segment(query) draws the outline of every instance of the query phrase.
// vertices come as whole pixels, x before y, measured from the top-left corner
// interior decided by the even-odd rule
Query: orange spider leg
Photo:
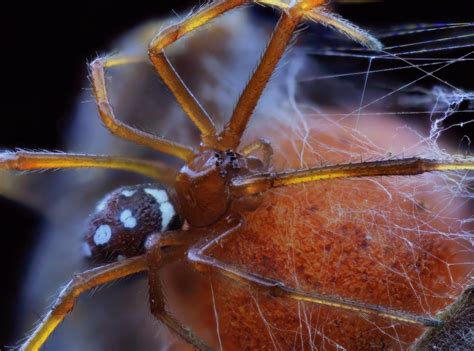
[[[164,295],[164,289],[161,274],[161,269],[169,263],[185,259],[187,248],[206,232],[204,230],[196,229],[192,229],[188,231],[171,231],[154,234],[149,237],[146,244],[148,265],[150,267],[148,276],[149,282],[150,309],[152,314],[163,323],[163,324],[189,344],[201,351],[210,351],[213,349],[203,341],[189,328],[185,326],[168,313],[165,305],[166,299]]]
[[[269,80],[285,50],[292,36],[295,29],[300,22],[305,12],[310,10],[322,4],[324,0],[303,0],[283,12],[264,53],[255,71],[246,86],[239,99],[232,115],[231,119],[220,136],[220,149],[235,149],[238,145],[256,106]]]
[[[284,52],[290,40],[295,29],[302,19],[309,19],[331,27],[339,31],[348,36],[352,39],[374,50],[379,50],[383,47],[380,42],[365,31],[360,29],[356,26],[340,17],[320,7],[324,1],[320,0],[300,0],[296,5],[290,6],[285,2],[277,0],[258,0],[257,3],[268,5],[278,8],[284,11],[282,14],[268,45],[253,75],[241,95],[235,108],[230,121],[226,126],[223,132],[219,135],[221,149],[235,149],[238,145],[259,100],[269,80]]]
[[[192,159],[195,155],[195,151],[191,148],[139,130],[135,129],[120,121],[116,118],[108,98],[105,79],[105,68],[111,66],[120,64],[135,63],[138,58],[132,57],[129,61],[126,57],[122,57],[117,60],[112,58],[109,64],[107,58],[100,58],[93,61],[90,65],[92,84],[99,112],[101,119],[106,127],[114,134],[124,139],[147,146],[153,149],[179,158],[186,161]]]
[[[0,153],[0,169],[4,169],[24,171],[43,169],[89,168],[105,168],[129,171],[147,176],[166,183],[170,183],[175,178],[175,171],[158,161],[149,161],[130,158],[96,155],[72,154],[67,153],[37,152],[18,151],[16,152],[4,152]]]
[[[332,27],[367,46],[377,49],[381,48],[381,44],[367,33],[341,18],[327,11],[314,12],[313,10],[323,4],[324,0],[301,0],[295,5],[291,6],[279,0],[228,0],[213,3],[183,21],[164,30],[155,37],[149,45],[149,57],[157,72],[173,94],[188,116],[200,130],[203,144],[205,146],[222,150],[231,149],[236,149],[258,102],[261,95],[286,48],[296,27],[300,22],[302,18],[310,19]],[[282,15],[265,52],[257,68],[240,97],[230,121],[222,132],[217,138],[214,124],[208,114],[189,90],[164,53],[163,49],[190,32],[228,11],[251,2],[272,6],[284,10]]]
[[[148,270],[144,255],[99,267],[75,275],[71,281],[62,289],[52,307],[33,332],[21,347],[21,351],[36,351],[43,345],[49,336],[63,320],[73,308],[76,300],[82,293],[100,285],[117,280],[121,278]]]
[[[248,0],[231,0],[229,1],[220,1],[212,4],[204,8],[183,21],[164,30],[153,39],[149,46],[149,57],[157,72],[173,94],[188,116],[200,130],[203,144],[210,147],[216,147],[216,130],[213,122],[209,115],[199,103],[185,84],[168,59],[163,49],[183,36],[228,11],[249,2]]]
[[[281,173],[270,173],[258,174],[247,177],[234,179],[231,185],[233,195],[237,197],[251,195],[261,193],[274,188],[279,187],[328,179],[358,177],[385,176],[397,176],[415,175],[427,172],[440,171],[449,171],[474,170],[474,159],[470,158],[458,161],[441,161],[418,158],[408,158],[406,159],[366,162],[350,164],[346,164]]]
[[[233,234],[237,233],[243,227],[244,223],[243,219],[230,216],[224,222],[221,226],[221,231],[214,234],[209,238],[192,247],[188,252],[188,260],[198,269],[211,269],[239,284],[248,286],[258,291],[261,291],[275,297],[286,298],[298,301],[305,301],[324,306],[328,306],[353,312],[374,315],[400,322],[423,325],[428,327],[439,326],[442,321],[428,317],[403,312],[384,307],[359,302],[343,298],[324,295],[316,293],[307,293],[288,286],[281,282],[244,271],[206,255],[204,253],[215,246],[222,245]]]

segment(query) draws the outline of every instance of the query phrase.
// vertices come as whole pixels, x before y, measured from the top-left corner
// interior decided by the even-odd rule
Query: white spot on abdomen
[[[173,205],[169,202],[163,202],[165,203],[161,203],[160,208],[162,219],[162,223],[161,230],[164,231],[166,230],[172,218],[175,214],[175,211]]]
[[[130,197],[133,196],[136,192],[136,190],[124,190],[121,192],[121,196],[122,195],[126,197]]]
[[[132,216],[132,213],[129,209],[125,210],[120,214],[120,220],[126,228],[133,228],[136,226],[137,222],[135,218],[135,217]]]
[[[161,204],[162,203],[167,202],[169,199],[167,194],[165,190],[162,190],[150,188],[147,188],[143,190],[148,194],[154,197],[157,202]]]
[[[100,225],[95,232],[93,239],[95,244],[98,245],[102,245],[107,243],[110,239],[112,234],[111,227],[108,225]]]

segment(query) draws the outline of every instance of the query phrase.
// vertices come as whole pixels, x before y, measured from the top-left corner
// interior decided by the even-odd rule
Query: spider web
[[[427,174],[421,176],[342,180],[324,184],[299,186],[274,192],[265,199],[262,212],[247,217],[249,230],[221,253],[214,253],[225,261],[236,263],[243,269],[276,279],[301,290],[345,297],[422,315],[433,316],[454,301],[472,280],[474,254],[472,200],[472,176],[466,172]],[[254,124],[249,128],[249,140],[265,135],[274,145],[276,169],[282,171],[332,164],[413,157],[448,160],[470,152],[474,108],[472,86],[461,86],[455,76],[468,73],[474,59],[473,51],[474,23],[446,23],[405,26],[375,33],[385,44],[384,52],[375,53],[353,46],[342,45],[316,49],[312,46],[302,53],[293,51],[287,58],[277,77],[281,89],[267,92]],[[331,311],[308,303],[286,303],[271,301],[248,289],[251,300],[243,313],[250,315],[247,328],[242,327],[242,335],[252,335],[255,319],[260,319],[267,333],[267,346],[277,349],[408,349],[425,329],[368,316]],[[265,226],[265,220],[271,220],[274,232],[284,231],[284,243],[280,234],[270,237],[258,234]],[[226,311],[220,322],[221,333],[231,333],[224,325],[235,327],[236,320]],[[446,348],[470,344],[469,333],[465,333],[465,338],[444,340]],[[316,74],[307,68],[309,56],[320,64]],[[283,311],[299,318],[283,317],[274,311]],[[270,217],[262,216],[263,211],[272,212]],[[230,304],[225,296],[223,305]]]

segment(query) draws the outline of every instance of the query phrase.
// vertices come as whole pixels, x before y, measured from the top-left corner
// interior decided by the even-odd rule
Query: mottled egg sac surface
[[[95,213],[91,216],[83,246],[83,254],[95,261],[108,262],[123,258],[136,256],[144,253],[144,242],[150,234],[162,231],[180,229],[181,221],[164,187],[158,184],[142,184],[140,185],[122,187],[106,195],[97,205]]]
[[[451,184],[459,183],[457,176],[437,173],[406,177],[380,177],[323,181],[277,189],[264,194],[262,203],[255,211],[245,213],[245,228],[211,251],[209,255],[244,272],[249,272],[280,281],[287,285],[309,293],[314,292],[423,316],[434,316],[448,306],[467,287],[473,267],[472,224],[464,221],[472,212],[463,200],[453,194]],[[218,349],[231,350],[408,350],[428,328],[420,325],[391,320],[380,316],[276,297],[216,274],[209,280],[206,276],[186,279],[194,282],[194,290],[178,288],[176,271],[166,275],[169,303],[177,316]],[[248,133],[248,141],[264,133],[275,149],[274,164],[276,171],[315,166],[322,159],[337,163],[351,162],[353,157],[378,158],[385,152],[399,153],[404,149],[430,157],[434,156],[428,145],[420,142],[417,132],[406,127],[398,118],[381,119],[366,117],[361,121],[308,119],[304,122],[295,122],[281,111],[281,115],[273,115],[271,125],[268,120],[256,122]],[[396,137],[389,136],[394,130],[398,130]],[[193,304],[199,300],[199,311]],[[183,343],[179,349],[187,349]]]

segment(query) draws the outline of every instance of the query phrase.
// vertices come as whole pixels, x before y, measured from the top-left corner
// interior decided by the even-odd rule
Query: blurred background
[[[2,106],[4,110],[0,132],[0,149],[16,148],[59,150],[64,144],[64,131],[68,128],[69,117],[77,103],[76,99],[83,89],[88,87],[86,62],[111,49],[111,42],[135,26],[147,20],[190,9],[197,1],[176,1],[115,4],[81,2],[53,4],[44,2],[29,4],[14,2],[2,10],[0,24],[2,28]],[[0,347],[14,343],[19,334],[16,316],[22,281],[31,253],[38,241],[36,229],[41,218],[36,212],[18,203],[0,197],[0,211],[3,225],[0,237],[0,342]],[[386,0],[356,4],[349,1],[345,3],[334,3],[338,13],[363,27],[372,28],[387,28],[392,26],[416,23],[474,22],[474,6],[468,1],[456,0],[445,2],[404,1]],[[458,69],[444,72],[458,86],[467,90],[474,90],[472,63],[463,70]],[[253,11],[254,19],[272,23],[275,13],[271,10],[255,7]],[[474,115],[462,114],[455,121],[472,120]],[[471,129],[463,129],[462,133],[473,135]],[[459,141],[463,135],[454,135],[452,139]]]

